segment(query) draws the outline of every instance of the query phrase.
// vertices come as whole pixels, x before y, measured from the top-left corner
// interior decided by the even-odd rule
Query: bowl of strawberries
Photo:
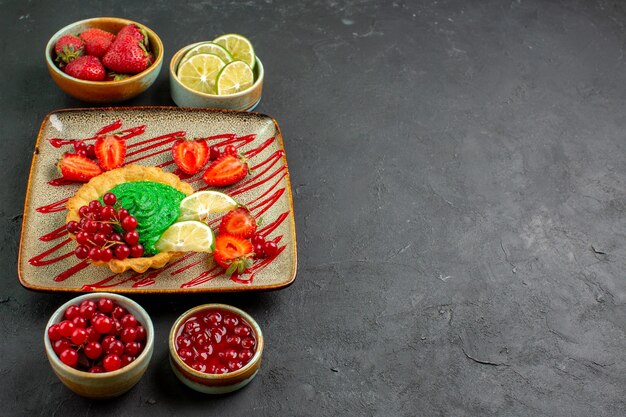
[[[67,94],[82,101],[97,103],[107,103],[124,101],[139,95],[153,84],[161,69],[163,58],[163,44],[156,33],[144,25],[127,19],[108,17],[98,17],[75,22],[61,29],[50,38],[45,51],[47,67],[55,83]]]

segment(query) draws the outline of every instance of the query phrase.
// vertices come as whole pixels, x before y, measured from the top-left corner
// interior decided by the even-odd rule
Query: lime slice
[[[212,252],[214,247],[214,238],[213,233],[210,227],[204,223],[192,220],[188,221],[178,222],[171,225],[163,234],[154,246],[161,252],[169,251],[178,252]]]
[[[181,83],[191,89],[200,92],[210,94],[215,94],[215,84],[216,78],[219,72],[225,65],[224,61],[216,55],[210,54],[199,54],[190,58],[178,68],[177,76]]]
[[[229,52],[223,47],[219,45],[212,42],[207,42],[196,46],[187,52],[181,60],[179,65],[181,65],[193,56],[201,54],[212,54],[217,56],[225,62],[223,63],[228,63],[233,61],[233,58]]]
[[[218,76],[216,83],[216,90],[218,95],[233,94],[248,89],[253,85],[254,79],[252,70],[247,64],[242,61],[234,61],[223,67]]]
[[[209,214],[226,212],[234,209],[239,205],[236,201],[226,194],[216,191],[199,191],[188,196],[181,201],[180,206],[180,216],[178,221],[193,220],[197,220],[201,221],[206,219]]]
[[[254,68],[255,62],[255,53],[251,42],[246,38],[241,35],[235,34],[225,34],[213,40],[213,42],[222,46],[230,53],[235,60],[239,60],[245,62],[252,68]]]

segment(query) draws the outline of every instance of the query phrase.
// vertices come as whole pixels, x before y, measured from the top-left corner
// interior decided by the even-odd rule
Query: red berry
[[[87,156],[86,150],[80,150],[76,152],[79,155],[84,157],[88,157]]]
[[[94,261],[99,261],[100,259],[101,253],[101,249],[97,247],[92,247],[89,252],[89,259],[93,260]]]
[[[258,259],[258,258],[262,258],[265,257],[264,249],[263,248],[263,244],[257,243],[252,245],[254,246],[253,247],[254,257]]]
[[[115,336],[111,335],[108,335],[103,337],[101,344],[103,348],[103,349],[108,350],[111,343],[115,342],[116,340]]]
[[[77,233],[76,238],[77,242],[82,245],[86,245],[90,243],[89,241],[90,241],[91,236],[88,232],[84,231],[81,231]]]
[[[136,334],[137,332],[135,327],[131,327],[127,328],[123,328],[123,329],[120,335],[120,339],[125,343],[127,343],[134,342],[136,338]]]
[[[91,144],[87,146],[85,150],[86,150],[87,157],[90,158],[94,159],[96,157],[95,150],[95,145],[93,144]]]
[[[123,354],[121,358],[121,367],[124,367],[128,365],[133,362],[136,358],[135,356],[131,356],[127,354]]]
[[[75,326],[72,322],[68,320],[63,320],[59,325],[59,331],[62,336],[66,338],[70,338],[75,328]]]
[[[87,324],[87,322],[85,318],[81,317],[75,317],[72,321],[74,324],[76,328],[80,328],[85,329]]]
[[[121,235],[117,233],[113,233],[109,236],[109,240],[115,242],[123,242],[123,239]]]
[[[104,204],[106,204],[108,206],[113,206],[115,205],[117,201],[117,197],[112,193],[105,193],[103,197],[102,197]]]
[[[99,232],[94,234],[93,239],[92,239],[96,246],[101,246],[105,245],[107,240],[105,235],[102,233]]]
[[[108,354],[103,360],[103,365],[104,369],[108,372],[114,371],[121,368],[121,358],[116,354]]]
[[[62,339],[55,341],[53,344],[53,348],[54,352],[58,355],[66,349],[70,348],[71,346],[70,342],[66,339]]]
[[[105,298],[101,298],[98,302],[97,304],[100,311],[104,313],[109,313],[113,311],[114,305],[113,301],[111,299]]]
[[[84,349],[85,356],[90,359],[96,359],[102,354],[103,350],[102,346],[100,343],[92,341],[87,344]]]
[[[101,220],[106,221],[110,220],[110,219],[114,218],[116,213],[114,208],[110,206],[104,206],[100,211],[100,216]]]
[[[234,328],[234,333],[239,336],[246,337],[244,336],[249,336],[251,333],[251,328],[246,325],[239,325]]]
[[[135,230],[138,224],[136,218],[130,215],[127,215],[121,222],[121,226],[124,230],[129,231]]]
[[[210,160],[214,160],[216,159],[220,156],[220,152],[218,148],[214,146],[211,146],[209,149],[209,158]]]
[[[75,366],[78,361],[78,353],[74,350],[70,348],[66,348],[68,349],[63,350],[59,356],[60,360],[65,364],[69,366]]]
[[[136,327],[138,323],[135,317],[131,314],[127,314],[120,319],[121,324],[124,329],[132,328]]]
[[[107,334],[110,332],[114,325],[114,323],[112,319],[106,316],[100,316],[95,319],[92,324],[96,332],[97,332],[101,334]]]
[[[65,310],[64,315],[64,317],[69,320],[73,320],[75,318],[80,316],[80,310],[79,306],[75,305],[71,305]]]
[[[139,324],[136,328],[136,336],[135,340],[140,342],[145,340],[146,338],[146,331],[144,327],[140,325]]]
[[[75,256],[79,259],[83,260],[88,258],[89,254],[89,250],[86,246],[82,245],[78,245],[74,251]]]
[[[73,142],[73,146],[76,152],[83,150],[86,150],[86,146],[87,147],[85,142],[81,140],[74,140]]]
[[[262,234],[258,233],[254,233],[251,238],[251,243],[252,241],[253,245],[260,244],[262,244],[261,245],[265,243],[265,238]]]
[[[96,221],[90,220],[88,221],[86,221],[83,227],[83,229],[85,232],[92,233],[97,233],[98,231],[98,224]]]
[[[124,236],[124,240],[130,245],[133,245],[139,242],[139,235],[137,231],[136,230],[132,230],[127,232]]]
[[[101,366],[95,365],[97,366],[93,366],[87,371],[90,373],[101,373],[105,372],[105,369]]]
[[[79,232],[80,230],[80,225],[75,221],[70,221],[66,224],[66,228],[69,233],[75,234]]]
[[[92,200],[91,202],[90,200],[89,206],[90,210],[95,213],[96,211],[102,207],[102,205],[99,200]]]
[[[278,247],[276,243],[272,241],[266,241],[263,248],[264,252],[267,257],[274,257],[278,252]]]
[[[123,307],[119,306],[115,306],[113,310],[112,315],[114,318],[119,319],[125,315],[127,314],[127,312]]]
[[[130,254],[130,249],[127,245],[123,244],[121,245],[117,245],[115,248],[114,254],[115,258],[119,260],[123,260],[127,258]]]
[[[113,256],[113,252],[111,248],[106,248],[101,251],[100,260],[103,262],[108,262],[112,260]]]
[[[134,258],[137,258],[142,256],[144,252],[144,246],[138,243],[139,244],[132,245],[130,248],[130,256]]]
[[[121,208],[118,212],[118,217],[121,222],[122,220],[130,215],[127,209]]]
[[[122,341],[116,339],[107,346],[104,346],[104,349],[107,354],[111,354],[120,355],[124,352],[125,347]]]
[[[87,218],[90,216],[91,212],[88,206],[81,206],[78,211],[80,217],[83,218]]]
[[[86,319],[91,319],[93,316],[95,312],[96,308],[94,303],[90,304],[85,304],[81,305],[80,310],[80,316]]]
[[[142,347],[141,343],[134,341],[126,343],[124,350],[124,353],[130,356],[136,356],[141,352],[142,348]]]
[[[100,337],[100,334],[97,332],[95,330],[92,326],[86,328],[87,335],[88,337],[88,341],[93,342],[99,341]]]
[[[223,154],[237,156],[237,149],[235,146],[231,145],[228,145],[224,147]]]
[[[61,339],[63,337],[62,336],[59,330],[59,325],[57,324],[53,324],[48,328],[47,333],[49,338],[51,342],[54,342]]]
[[[85,329],[83,328],[76,328],[73,332],[71,338],[72,343],[76,345],[81,345],[87,341],[87,334]]]

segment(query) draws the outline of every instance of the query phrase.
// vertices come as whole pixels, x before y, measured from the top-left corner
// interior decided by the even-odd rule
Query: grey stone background
[[[625,249],[626,176],[625,3],[617,1],[320,1],[58,2],[2,0],[0,4],[0,170],[0,271],[0,394],[1,414],[11,416],[87,415],[126,416],[614,416],[626,416],[626,308]],[[249,36],[266,68],[265,94],[257,110],[277,118],[283,131],[293,186],[300,267],[294,285],[282,291],[253,294],[133,297],[152,315],[157,332],[155,354],[147,374],[131,392],[116,400],[95,403],[76,396],[62,386],[47,364],[41,341],[48,316],[72,295],[36,293],[23,289],[17,281],[16,260],[26,182],[35,138],[44,115],[57,108],[89,106],[65,96],[53,83],[44,67],[43,50],[48,38],[61,27],[79,19],[110,15],[138,20],[156,30],[164,42],[167,61],[182,46],[232,31]],[[258,320],[266,335],[265,361],[257,378],[244,390],[224,398],[209,398],[188,390],[176,380],[167,363],[167,333],[176,316],[194,305],[216,301],[230,303],[248,311]],[[125,105],[172,105],[165,67],[153,88]]]

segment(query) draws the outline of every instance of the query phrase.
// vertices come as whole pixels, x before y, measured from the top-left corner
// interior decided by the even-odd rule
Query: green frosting
[[[159,252],[154,246],[165,230],[177,220],[180,214],[180,203],[187,195],[168,185],[150,181],[124,182],[108,191],[116,195],[118,201],[122,207],[128,210],[130,214],[136,218],[138,223],[139,242],[144,246],[144,256],[151,256]]]

